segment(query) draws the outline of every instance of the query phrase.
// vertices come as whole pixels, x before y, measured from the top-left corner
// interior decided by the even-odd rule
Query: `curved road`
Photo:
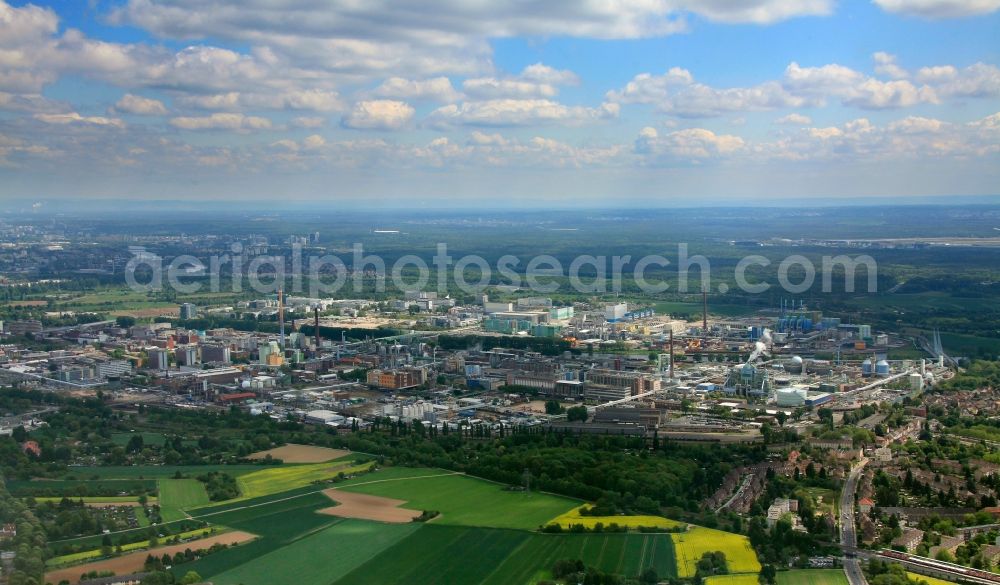
[[[857,543],[855,519],[855,495],[860,475],[869,460],[863,458],[851,471],[846,481],[841,495],[840,508],[841,538],[841,545],[852,549],[856,547]],[[844,570],[850,585],[869,585],[862,571],[858,560],[853,552],[848,552],[844,561]]]

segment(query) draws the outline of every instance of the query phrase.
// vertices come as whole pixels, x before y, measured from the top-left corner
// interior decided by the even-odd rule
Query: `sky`
[[[781,200],[807,205],[842,198],[1000,194],[1000,0],[146,0],[27,2],[0,0],[0,200],[322,201],[347,207],[473,207],[506,208],[689,204],[693,202]]]

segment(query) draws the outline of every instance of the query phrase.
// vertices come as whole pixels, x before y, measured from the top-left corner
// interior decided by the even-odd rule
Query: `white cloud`
[[[796,113],[792,113],[775,120],[775,124],[805,126],[811,124],[812,120],[810,117]]]
[[[209,116],[197,117],[175,117],[170,120],[170,124],[177,128],[185,130],[224,130],[241,131],[270,129],[272,125],[270,119],[253,116],[247,116],[237,113],[216,113]]]
[[[563,70],[557,70],[541,63],[536,63],[525,68],[518,75],[504,78],[490,77],[471,78],[463,81],[463,91],[473,100],[483,100],[507,98],[521,99],[536,98],[551,98],[558,95],[558,85],[574,85],[579,83],[579,79],[573,71]]]
[[[875,70],[877,74],[889,77],[893,79],[904,79],[908,77],[908,72],[896,63],[896,56],[883,52],[877,52],[872,55],[875,62]]]
[[[701,159],[730,156],[744,149],[746,144],[742,138],[734,135],[719,135],[709,130],[701,128],[693,128],[678,130],[661,136],[655,128],[646,127],[641,130],[634,147],[636,153],[656,157],[666,157],[680,159]]]
[[[718,116],[729,113],[806,106],[806,100],[789,92],[777,82],[766,82],[754,87],[718,89],[696,82],[689,71],[674,67],[663,75],[639,74],[621,90],[608,92],[607,99],[613,102],[654,104],[659,111],[682,117],[694,118]]]
[[[577,85],[580,80],[576,73],[569,70],[558,70],[539,62],[528,66],[523,69],[519,76],[522,79],[556,86],[561,85]]]
[[[397,130],[408,124],[415,114],[414,108],[405,102],[394,100],[371,100],[357,102],[350,111],[343,116],[342,125],[349,128],[362,129]]]
[[[440,128],[459,125],[486,126],[520,126],[553,124],[557,123],[572,125],[592,121],[617,117],[619,112],[618,104],[606,103],[594,109],[580,106],[569,106],[546,99],[496,99],[476,102],[465,102],[459,105],[450,105],[439,108],[429,115],[425,123],[431,127]]]
[[[407,100],[425,100],[441,102],[451,102],[461,98],[460,94],[456,91],[447,77],[442,76],[423,80],[411,80],[400,77],[390,77],[372,92],[373,96],[384,98],[393,98]]]
[[[549,84],[512,79],[499,79],[491,77],[466,79],[462,86],[463,90],[470,98],[484,100],[502,98],[531,98],[536,97],[549,98],[557,95],[558,91],[555,87]]]
[[[132,94],[126,94],[115,104],[114,109],[116,112],[150,116],[162,116],[167,114],[167,110],[163,103],[158,100],[134,95]]]
[[[953,18],[965,17],[986,14],[997,11],[1000,7],[1000,0],[872,0],[883,9],[889,12],[934,19]]]
[[[72,124],[81,124],[112,127],[121,129],[125,127],[124,121],[117,118],[111,118],[96,116],[83,116],[75,112],[71,112],[64,114],[35,114],[34,118],[42,122],[49,124],[67,125]]]
[[[300,128],[313,129],[322,127],[325,123],[325,118],[319,117],[296,117],[291,120],[291,124],[296,127]]]
[[[934,88],[937,93],[944,97],[957,97],[990,98],[1000,97],[1000,70],[997,66],[980,63],[976,63],[970,66],[960,69],[950,66],[923,68],[918,71],[917,78],[925,81]]]

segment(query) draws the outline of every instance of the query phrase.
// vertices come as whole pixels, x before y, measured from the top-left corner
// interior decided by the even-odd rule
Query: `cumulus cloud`
[[[876,5],[889,12],[934,19],[955,18],[986,14],[1000,10],[1000,0],[873,0]]]
[[[558,70],[540,63],[536,63],[527,67],[518,75],[504,78],[490,77],[471,78],[464,81],[462,86],[465,94],[472,99],[484,100],[506,98],[524,99],[529,98],[551,98],[558,95],[558,85],[571,85],[579,83],[579,79],[573,71],[563,70]]]
[[[806,126],[812,123],[811,117],[796,113],[792,113],[775,120],[775,124]]]
[[[447,77],[441,76],[423,80],[412,80],[399,77],[391,77],[387,79],[371,93],[374,97],[393,98],[407,100],[424,100],[440,102],[453,102],[462,96],[456,91]]]
[[[872,56],[875,63],[875,70],[877,74],[889,77],[893,79],[904,79],[908,77],[908,72],[896,63],[896,56],[883,52],[877,52]]]
[[[117,102],[113,108],[115,112],[149,116],[162,116],[167,114],[167,110],[163,103],[158,100],[134,95],[132,94],[126,94]]]
[[[659,111],[681,117],[698,118],[721,116],[733,112],[758,111],[791,108],[825,106],[831,97],[846,105],[864,109],[904,108],[924,103],[939,103],[941,98],[959,95],[980,96],[995,95],[1000,89],[1000,72],[993,66],[977,64],[962,71],[942,67],[918,72],[916,84],[907,79],[908,73],[897,65],[892,55],[877,53],[875,59],[881,74],[891,76],[892,80],[877,79],[839,64],[806,67],[793,62],[787,66],[780,80],[767,81],[751,87],[716,88],[697,82],[689,71],[675,67],[660,75],[645,73],[637,75],[621,89],[608,92],[606,98],[612,102],[626,104],[652,104]]]
[[[291,124],[296,127],[300,128],[313,129],[322,127],[325,123],[325,119],[321,117],[303,117],[296,117],[291,120]]]
[[[691,128],[674,131],[661,136],[657,129],[650,127],[644,127],[635,142],[634,149],[636,153],[651,156],[655,158],[666,157],[681,159],[704,159],[712,157],[729,156],[743,149],[746,144],[742,138],[734,135],[719,135],[709,130],[701,128]]]
[[[361,129],[397,130],[408,124],[415,114],[414,108],[405,102],[394,100],[371,100],[357,102],[350,111],[342,117],[342,125],[348,128]]]
[[[64,114],[34,114],[35,119],[48,124],[55,124],[62,125],[79,124],[120,128],[124,128],[125,124],[123,120],[116,118],[111,118],[96,116],[83,116],[76,112],[72,112]]]
[[[687,70],[674,67],[662,75],[642,74],[636,76],[621,90],[608,92],[607,99],[613,103],[634,104],[653,104],[660,111],[683,117],[693,118],[719,116],[727,113],[802,106],[806,104],[806,100],[791,93],[777,82],[768,82],[749,88],[731,88],[719,89],[695,82],[692,74]]]
[[[430,114],[425,122],[428,126],[438,128],[463,125],[497,127],[554,124],[558,123],[572,125],[592,121],[617,117],[619,112],[618,104],[606,103],[594,109],[580,106],[568,106],[548,99],[495,99],[475,102],[465,102],[459,105],[450,105],[439,108]]]
[[[215,113],[209,116],[197,117],[175,117],[170,120],[170,124],[177,128],[185,130],[226,130],[235,131],[266,130],[272,127],[271,121],[267,118],[252,116],[247,116],[237,113]]]

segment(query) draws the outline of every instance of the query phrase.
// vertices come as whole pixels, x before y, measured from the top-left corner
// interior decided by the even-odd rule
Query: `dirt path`
[[[420,516],[422,512],[401,508],[407,501],[332,489],[328,489],[323,492],[326,496],[339,503],[339,505],[319,510],[319,513],[346,518],[354,518],[393,523],[407,523]]]
[[[217,543],[226,544],[241,543],[256,539],[256,535],[247,532],[233,531],[183,543],[159,547],[126,554],[121,556],[50,571],[45,574],[45,582],[56,583],[65,580],[76,584],[82,574],[92,571],[112,571],[117,575],[125,575],[142,571],[146,558],[150,554],[160,557],[165,554],[173,555],[186,549],[196,550],[202,548],[206,549]]]
[[[269,450],[253,453],[246,458],[251,459],[263,459],[269,454],[272,458],[280,459],[285,463],[321,463],[334,460],[350,454],[350,451],[323,447],[293,444],[289,444]]]

